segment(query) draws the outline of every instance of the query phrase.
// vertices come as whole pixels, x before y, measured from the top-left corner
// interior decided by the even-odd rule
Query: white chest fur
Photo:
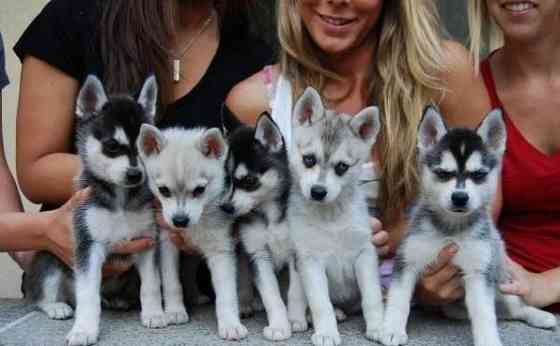
[[[102,242],[115,243],[124,240],[128,240],[142,236],[153,236],[156,231],[156,227],[154,217],[152,210],[148,207],[141,211],[130,211],[122,210],[110,211],[104,208],[92,207],[86,211],[86,220],[89,231],[93,239]]]

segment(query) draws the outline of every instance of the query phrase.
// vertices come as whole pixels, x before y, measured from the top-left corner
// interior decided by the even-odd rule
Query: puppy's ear
[[[76,114],[80,119],[84,119],[100,111],[108,99],[101,81],[95,75],[89,75],[80,90],[78,96],[76,104]]]
[[[163,149],[166,143],[165,138],[161,132],[158,128],[152,125],[148,124],[142,124],[137,142],[137,148],[139,153],[142,158],[145,158],[154,155],[158,155]]]
[[[436,107],[432,106],[428,106],[425,111],[422,119],[419,126],[417,142],[417,146],[420,151],[426,151],[431,149],[448,131],[446,126],[439,112]]]
[[[279,152],[284,148],[284,140],[280,130],[276,124],[266,111],[259,116],[255,130],[255,140],[257,141],[265,148],[269,151],[274,153]]]
[[[312,87],[308,87],[300,97],[296,103],[294,109],[292,119],[293,123],[299,126],[308,126],[312,124],[316,121],[320,119],[324,116],[324,107],[320,96],[318,92]]]
[[[156,78],[153,74],[145,80],[137,101],[143,108],[153,124],[155,118],[157,109],[158,93],[158,87]]]
[[[477,133],[482,139],[489,150],[494,152],[498,155],[502,155],[505,152],[507,135],[506,127],[503,118],[503,114],[501,109],[494,109],[484,119],[477,129]]]
[[[220,159],[224,156],[227,151],[227,145],[219,129],[217,128],[212,128],[205,131],[201,139],[200,145],[200,149],[203,155],[209,158]]]
[[[221,110],[221,115],[222,133],[226,136],[228,136],[234,131],[238,128],[245,125],[230,111],[230,109],[223,103]]]
[[[374,144],[376,140],[378,134],[380,130],[380,126],[379,111],[378,107],[372,106],[364,109],[354,116],[350,121],[350,126],[357,137],[368,144],[369,147]]]

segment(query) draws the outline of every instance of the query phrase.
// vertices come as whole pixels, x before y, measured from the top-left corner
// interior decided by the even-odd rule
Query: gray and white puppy
[[[508,279],[505,263],[506,256],[502,240],[490,217],[490,207],[495,193],[506,141],[506,131],[500,110],[495,110],[488,114],[476,131],[459,128],[448,130],[437,110],[433,107],[427,107],[419,128],[417,145],[421,187],[417,203],[412,212],[408,231],[398,250],[392,283],[389,292],[383,334],[379,340],[385,345],[404,345],[407,341],[406,326],[412,296],[418,276],[434,261],[442,248],[452,242],[460,248],[451,262],[461,269],[466,293],[465,302],[472,325],[475,346],[502,346],[499,338],[496,317],[496,299],[503,309],[504,318],[522,320],[535,327],[550,328],[556,325],[555,317],[551,314],[527,305],[517,296],[503,295],[497,289],[498,284]],[[460,311],[458,306],[450,306],[447,313],[458,317]]]
[[[79,182],[81,188],[91,187],[91,195],[74,213],[75,259],[74,275],[76,303],[75,322],[67,338],[68,345],[90,345],[98,340],[101,308],[100,294],[102,266],[110,254],[112,246],[121,241],[142,237],[158,238],[158,230],[152,205],[153,196],[148,187],[143,166],[139,158],[135,144],[142,124],[152,123],[156,113],[157,85],[154,76],[146,79],[137,101],[127,95],[117,95],[107,96],[101,83],[95,76],[89,76],[80,91],[77,99],[76,112],[78,119],[77,145],[82,169]],[[156,246],[132,257],[140,276],[141,321],[146,327],[157,328],[166,326],[168,322],[162,307],[160,272],[156,260]],[[167,312],[175,316],[171,323],[180,323],[182,319],[179,315],[185,314],[182,299],[166,300]],[[177,282],[163,282],[163,287],[181,285]],[[56,276],[51,276],[47,283],[57,285]],[[161,256],[165,260],[166,253],[162,251]],[[160,243],[167,243],[164,238]]]
[[[241,323],[239,316],[239,305],[237,291],[235,245],[231,232],[233,218],[222,211],[220,205],[223,197],[225,178],[224,164],[227,151],[227,145],[219,129],[192,129],[172,128],[160,131],[155,126],[144,124],[137,144],[148,175],[150,188],[161,203],[163,217],[168,224],[182,229],[206,259],[211,274],[213,287],[216,294],[216,311],[219,337],[229,340],[238,340],[246,337],[249,332]]]
[[[228,137],[229,147],[226,168],[228,179],[228,192],[222,209],[237,218],[237,225],[243,250],[252,264],[255,283],[261,297],[268,316],[269,324],[263,331],[265,338],[275,341],[288,339],[292,332],[288,316],[288,312],[281,295],[279,282],[276,274],[290,263],[293,258],[293,248],[290,241],[286,216],[289,195],[291,187],[291,176],[285,142],[279,128],[266,112],[259,117],[255,128],[241,125],[231,131]],[[290,286],[295,279],[293,269],[290,273]],[[241,283],[248,279],[242,278]],[[294,293],[289,291],[289,295]]]
[[[366,336],[370,339],[377,338],[383,319],[383,309],[382,296],[378,273],[378,259],[376,251],[371,242],[371,231],[365,194],[359,185],[359,175],[363,164],[368,161],[380,127],[378,107],[365,108],[353,117],[325,109],[318,92],[311,88],[307,88],[296,104],[293,113],[293,135],[290,156],[291,168],[294,176],[293,187],[288,206],[288,218],[290,226],[290,235],[296,251],[297,270],[300,275],[312,315],[315,331],[312,337],[313,344],[322,346],[337,345],[341,343],[333,305],[352,308],[361,304],[367,327]],[[304,323],[305,301],[299,314],[299,322]]]

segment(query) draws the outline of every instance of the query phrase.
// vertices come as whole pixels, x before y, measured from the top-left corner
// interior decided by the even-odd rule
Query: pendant
[[[175,82],[179,82],[180,78],[180,60],[178,59],[174,59],[173,62],[173,81]]]

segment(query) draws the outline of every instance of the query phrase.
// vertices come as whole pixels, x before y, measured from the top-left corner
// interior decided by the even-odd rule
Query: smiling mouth
[[[328,16],[319,14],[319,17],[326,23],[334,26],[338,26],[341,27],[352,23],[356,21],[356,18],[350,19]]]
[[[516,13],[523,13],[537,7],[535,3],[529,2],[508,2],[504,4],[503,3],[501,7],[511,12]]]

